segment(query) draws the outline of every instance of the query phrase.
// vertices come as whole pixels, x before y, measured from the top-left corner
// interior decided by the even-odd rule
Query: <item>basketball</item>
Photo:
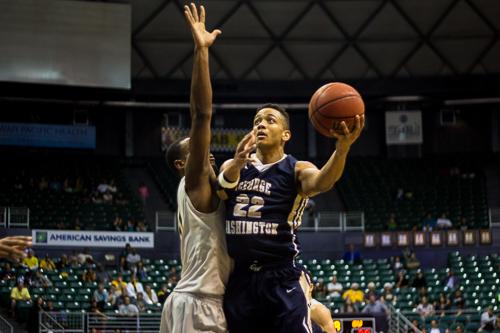
[[[349,131],[353,131],[356,125],[355,116],[364,114],[365,108],[361,95],[352,86],[339,82],[333,82],[322,86],[314,93],[310,101],[308,109],[309,118],[316,130],[323,135],[327,137],[333,137],[329,129],[333,129],[338,133],[343,134],[341,123],[343,120],[348,127]]]

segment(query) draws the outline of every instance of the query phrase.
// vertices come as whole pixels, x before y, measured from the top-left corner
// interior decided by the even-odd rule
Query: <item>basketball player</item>
[[[184,13],[191,30],[195,44],[190,103],[191,122],[190,137],[175,141],[169,148],[166,155],[167,162],[172,169],[177,171],[182,178],[179,185],[177,195],[178,209],[177,213],[182,269],[181,278],[174,290],[165,303],[163,310],[160,327],[160,333],[213,332],[227,332],[222,300],[232,264],[227,252],[223,226],[224,203],[217,198],[215,185],[217,185],[216,175],[211,164],[214,160],[209,152],[211,135],[210,126],[212,111],[212,92],[209,73],[209,48],[222,31],[216,30],[210,33],[205,28],[205,9],[200,5],[199,12],[195,5],[184,6]],[[249,150],[241,153],[248,154]]]
[[[229,280],[224,300],[224,308],[230,333],[261,332],[282,332],[293,333],[311,332],[310,321],[305,291],[301,286],[300,280],[304,278],[304,273],[295,265],[295,258],[299,253],[299,245],[296,235],[308,198],[331,189],[342,173],[350,147],[359,136],[364,125],[364,116],[356,116],[356,127],[351,133],[344,122],[340,123],[344,134],[338,134],[331,129],[331,134],[337,139],[336,148],[326,164],[320,169],[308,161],[298,161],[293,157],[284,153],[284,147],[291,137],[288,113],[281,107],[274,104],[267,104],[258,109],[253,121],[253,132],[256,142],[256,153],[251,156],[255,161],[247,164],[248,157],[242,158],[238,155],[224,163],[218,178],[228,197],[226,201],[226,237],[229,253],[235,262],[235,269]]]

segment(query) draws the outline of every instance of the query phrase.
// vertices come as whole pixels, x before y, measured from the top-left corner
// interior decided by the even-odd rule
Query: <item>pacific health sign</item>
[[[0,123],[0,145],[39,147],[73,148],[90,149],[95,149],[96,145],[96,129],[94,126],[74,125],[58,125],[27,123]]]
[[[124,247],[127,243],[137,248],[154,248],[154,233],[148,232],[109,232],[87,231],[44,230],[35,230],[32,231],[33,242],[35,246],[63,246],[86,247]]]

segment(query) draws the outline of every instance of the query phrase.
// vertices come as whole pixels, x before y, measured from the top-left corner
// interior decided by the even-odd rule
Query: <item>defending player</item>
[[[184,12],[192,33],[195,45],[190,104],[191,122],[190,137],[178,140],[171,145],[167,152],[167,162],[182,178],[179,185],[177,197],[178,209],[177,213],[182,267],[181,278],[173,292],[168,298],[163,309],[160,328],[160,333],[213,332],[228,332],[222,306],[222,299],[232,264],[227,252],[223,226],[224,204],[218,198],[215,190],[216,176],[211,164],[209,149],[211,136],[210,126],[212,111],[212,93],[209,72],[209,48],[221,32],[217,29],[210,33],[205,28],[205,10],[201,5],[199,14],[195,5],[191,4]]]
[[[220,185],[225,188],[228,196],[226,203],[226,236],[229,254],[235,261],[235,269],[229,280],[224,301],[224,308],[230,333],[255,332],[271,332],[275,333],[311,332],[310,322],[305,291],[301,286],[300,280],[304,278],[304,274],[295,264],[295,258],[299,252],[296,230],[301,222],[301,217],[309,197],[330,190],[342,174],[349,148],[359,136],[364,125],[364,117],[356,116],[356,128],[350,133],[345,123],[342,123],[343,136],[331,131],[333,136],[337,139],[335,150],[326,164],[320,169],[306,161],[297,161],[293,156],[284,154],[284,147],[291,137],[288,113],[278,105],[268,104],[258,109],[254,118],[253,131],[256,141],[256,154],[252,156],[255,161],[247,164],[248,158],[237,155],[222,166],[219,181]]]

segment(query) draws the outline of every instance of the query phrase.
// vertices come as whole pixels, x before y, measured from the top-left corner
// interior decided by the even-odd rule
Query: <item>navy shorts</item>
[[[237,266],[229,280],[224,298],[224,309],[227,321],[229,333],[312,333],[307,299],[300,280],[304,278],[304,274],[300,268],[289,264],[277,266],[260,266],[256,265],[244,266]]]

